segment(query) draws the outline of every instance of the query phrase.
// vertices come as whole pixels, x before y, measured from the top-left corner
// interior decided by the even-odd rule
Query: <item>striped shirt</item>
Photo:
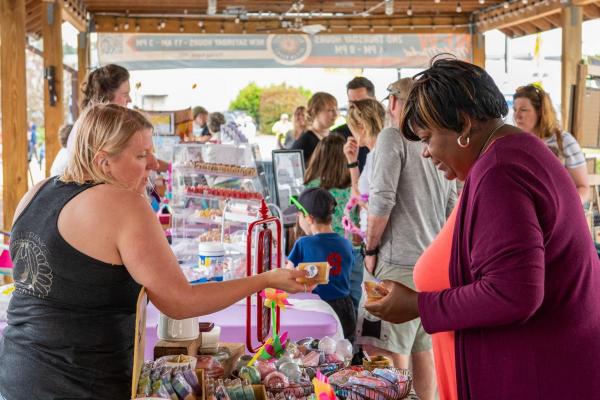
[[[585,157],[577,141],[571,134],[567,132],[562,132],[563,145],[563,149],[564,165],[566,168],[573,169],[585,164]],[[550,147],[554,147],[558,148],[557,141],[555,136],[551,136],[545,140],[546,144]]]

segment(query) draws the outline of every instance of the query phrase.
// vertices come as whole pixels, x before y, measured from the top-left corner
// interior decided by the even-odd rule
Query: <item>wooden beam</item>
[[[531,19],[530,24],[534,26],[539,32],[546,31],[553,29],[552,25],[549,21],[544,18],[537,18],[539,19],[532,20]]]
[[[485,44],[485,37],[483,33],[476,32],[471,35],[472,47],[472,53],[473,55],[472,60],[473,64],[477,65],[485,70],[486,55]]]
[[[87,22],[85,18],[85,10],[78,10],[76,2],[69,2],[63,0],[62,8],[62,16],[63,20],[69,22],[74,28],[80,32],[85,32],[87,29]]]
[[[571,132],[575,138],[580,143],[582,143],[583,135],[583,123],[584,117],[583,115],[586,89],[587,67],[582,61],[577,66],[577,72],[573,104],[573,117],[572,121]]]
[[[595,3],[599,0],[572,0],[572,5],[577,6],[584,6],[590,4]]]
[[[576,84],[577,70],[577,66],[581,60],[582,56],[582,6],[567,6],[563,8],[561,15],[562,25],[562,44],[561,67],[561,119],[563,129],[567,130],[571,125],[572,86]]]
[[[548,21],[553,25],[553,29],[555,28],[559,28],[562,26],[561,15],[562,14],[559,13],[555,14],[544,16],[544,19]]]
[[[85,32],[80,32],[78,35],[78,60],[77,83],[78,81],[77,89],[73,95],[74,101],[79,98],[79,89],[85,80],[88,72],[89,64],[89,34]],[[78,113],[72,117],[76,118],[81,110],[77,106]]]
[[[583,6],[584,17],[589,20],[590,19],[595,19],[600,18],[600,8],[599,8],[594,4],[590,4],[584,7]]]
[[[242,34],[245,28],[246,33],[288,33],[287,29],[281,27],[281,21],[277,19],[253,19],[236,24],[232,18],[212,18],[208,19],[171,17],[159,18],[140,18],[97,15],[93,17],[95,24],[95,32],[103,32],[110,33],[119,32],[142,33],[221,33],[221,29],[228,34]],[[468,15],[458,17],[441,16],[437,17],[414,17],[374,18],[366,19],[361,17],[355,18],[332,18],[328,19],[312,18],[309,24],[320,24],[332,30],[324,33],[376,33],[469,33],[468,24]],[[164,28],[159,28],[160,23],[164,21]],[[202,27],[198,26],[198,21],[202,21]],[[289,33],[298,33],[293,30]]]
[[[564,6],[554,1],[544,5],[524,5],[520,2],[516,2],[511,4],[509,8],[501,11],[495,10],[479,14],[477,17],[477,22],[479,29],[483,32],[495,29],[501,29],[521,24],[536,19],[554,14],[558,14]]]
[[[43,14],[42,29],[44,53],[44,66],[47,77],[49,72],[53,71],[53,85],[54,91],[50,92],[49,79],[45,79],[44,90],[45,157],[46,161],[46,175],[49,176],[52,162],[60,149],[60,145],[58,139],[58,131],[63,122],[64,117],[63,96],[63,61],[62,38],[62,1],[53,1],[45,0],[42,5],[43,9]]]
[[[3,204],[3,227],[5,231],[10,231],[15,210],[20,199],[28,190],[27,172],[28,165],[27,156],[27,137],[26,133],[28,129],[27,118],[25,42],[25,3],[21,0],[0,0],[0,66],[0,99],[2,115],[2,134]]]

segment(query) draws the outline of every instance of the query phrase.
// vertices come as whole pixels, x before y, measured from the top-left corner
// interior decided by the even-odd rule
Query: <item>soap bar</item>
[[[297,266],[299,270],[307,271],[307,276],[296,279],[299,283],[312,285],[319,284],[327,284],[329,281],[329,277],[330,265],[326,262],[311,262],[307,263],[301,263]]]

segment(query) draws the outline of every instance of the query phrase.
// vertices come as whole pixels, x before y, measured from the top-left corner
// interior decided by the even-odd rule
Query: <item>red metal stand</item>
[[[247,237],[247,276],[253,276],[252,265],[252,256],[253,240],[255,228],[259,229],[256,246],[257,274],[271,270],[274,264],[276,268],[281,268],[282,250],[281,237],[282,229],[280,219],[269,215],[269,210],[263,198],[260,210],[261,219],[250,224],[248,228]],[[252,296],[247,297],[246,306],[246,345],[248,352],[256,353],[268,338],[271,324],[270,318],[270,309],[264,306],[264,298],[258,293],[256,293],[256,314],[258,346],[254,347],[252,341]],[[275,224],[277,237],[274,241],[273,235],[269,225]],[[277,331],[279,331],[280,311],[277,309],[276,317],[277,321],[276,325]],[[272,257],[274,246],[276,249],[276,258],[275,263],[273,263]]]

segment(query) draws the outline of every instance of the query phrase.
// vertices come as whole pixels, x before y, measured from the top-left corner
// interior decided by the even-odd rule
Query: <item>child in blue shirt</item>
[[[300,227],[308,236],[298,238],[287,259],[296,266],[300,263],[327,261],[331,266],[328,284],[317,286],[313,292],[317,294],[334,309],[340,320],[346,338],[353,341],[356,325],[356,318],[352,301],[350,295],[350,275],[354,261],[353,250],[350,242],[333,231],[332,226],[332,217],[336,204],[334,197],[327,190],[320,188],[309,188],[302,192],[297,199],[293,196],[291,201],[293,205],[285,211],[286,215],[291,212],[298,213]]]

